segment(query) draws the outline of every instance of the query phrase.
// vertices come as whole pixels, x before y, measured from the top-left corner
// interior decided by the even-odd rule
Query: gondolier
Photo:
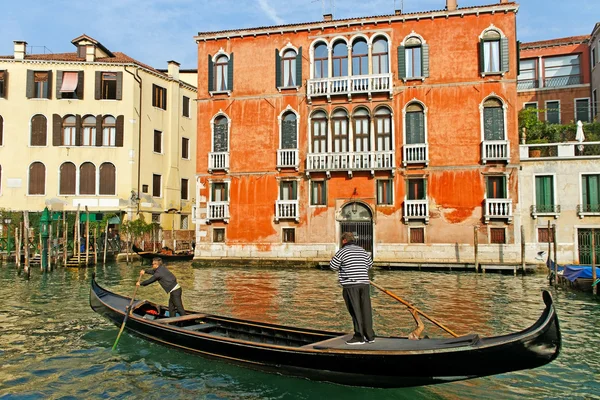
[[[167,269],[162,263],[161,257],[157,257],[152,260],[152,268],[150,269],[139,271],[142,275],[145,273],[153,275],[152,277],[142,282],[137,281],[137,285],[146,286],[156,281],[158,281],[161,286],[169,296],[169,315],[174,317],[176,312],[178,312],[180,316],[186,315],[182,302],[181,295],[182,297],[182,290],[174,274]]]
[[[335,271],[338,271],[339,281],[343,288],[343,297],[349,312],[352,318],[354,327],[354,336],[346,342],[350,345],[360,345],[366,343],[373,343],[375,336],[372,325],[372,315],[370,295],[370,288],[368,272],[372,265],[372,260],[370,255],[361,247],[354,242],[354,235],[350,232],[344,232],[341,237],[342,243],[342,248],[335,254],[330,263],[330,268]]]

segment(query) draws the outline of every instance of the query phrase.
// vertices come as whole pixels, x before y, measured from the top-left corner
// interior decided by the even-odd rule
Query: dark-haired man
[[[141,270],[139,274],[143,275],[144,273],[153,275],[152,277],[142,282],[137,282],[137,286],[146,286],[156,281],[158,281],[161,286],[169,295],[169,316],[174,317],[177,311],[181,316],[186,315],[182,302],[182,290],[174,274],[172,273],[164,266],[160,257],[155,257],[152,261],[152,269]]]

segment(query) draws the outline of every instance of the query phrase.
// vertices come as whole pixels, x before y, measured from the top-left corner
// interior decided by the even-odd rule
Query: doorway
[[[373,257],[373,220],[371,210],[364,204],[357,202],[347,203],[342,209],[340,224],[340,237],[342,232],[352,232],[355,238],[355,243],[367,251]]]

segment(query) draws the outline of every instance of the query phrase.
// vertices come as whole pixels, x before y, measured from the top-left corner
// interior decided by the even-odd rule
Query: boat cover
[[[592,269],[591,265],[567,265],[561,266],[559,263],[557,266],[557,271],[564,277],[570,281],[574,282],[578,279],[592,279]],[[548,260],[547,263],[548,268],[552,271],[554,270],[554,263],[552,260]],[[596,266],[596,276],[600,278],[600,268]]]

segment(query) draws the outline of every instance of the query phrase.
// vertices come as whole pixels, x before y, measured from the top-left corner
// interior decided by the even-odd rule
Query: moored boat
[[[146,259],[152,259],[156,257],[159,257],[166,261],[187,261],[192,260],[194,256],[193,252],[177,253],[170,254],[162,253],[156,253],[148,251],[144,251],[133,244],[132,250],[143,258]]]
[[[206,357],[220,359],[263,371],[348,385],[375,387],[409,387],[455,381],[543,366],[558,357],[561,345],[561,335],[558,320],[550,294],[545,291],[543,297],[545,308],[540,317],[532,326],[519,332],[495,337],[481,337],[475,334],[452,338],[410,340],[404,337],[376,337],[375,342],[358,346],[345,344],[352,334],[285,326],[190,311],[187,316],[165,317],[165,307],[145,300],[135,300],[125,327],[127,331],[148,340]],[[111,292],[101,287],[93,277],[90,292],[90,304],[93,309],[120,327],[124,319],[131,299]]]

